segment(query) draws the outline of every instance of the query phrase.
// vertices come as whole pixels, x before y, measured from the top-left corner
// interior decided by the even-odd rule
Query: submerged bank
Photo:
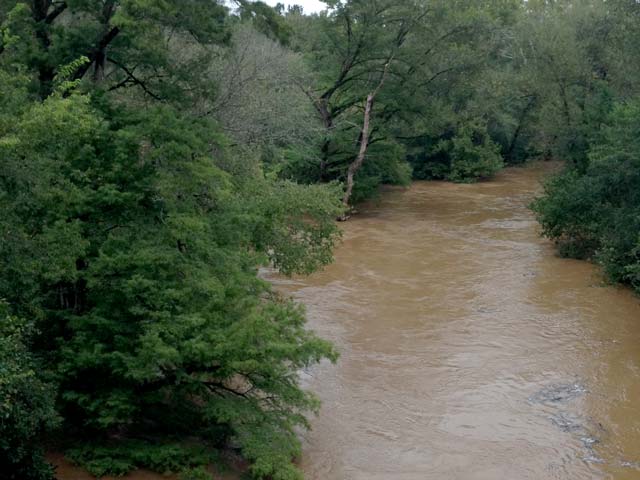
[[[559,258],[550,243],[539,237],[539,228],[527,206],[539,189],[539,181],[556,166],[544,163],[504,170],[494,181],[469,185],[433,182],[415,183],[407,190],[390,190],[344,225],[345,237],[332,266],[307,278],[272,278],[276,286],[307,305],[311,328],[336,343],[342,354],[337,366],[326,364],[307,372],[306,386],[320,395],[324,405],[310,432],[304,434],[305,447],[301,463],[308,480],[355,479],[531,479],[638,478],[640,457],[640,330],[640,301],[628,290],[605,285],[596,267],[586,262]]]

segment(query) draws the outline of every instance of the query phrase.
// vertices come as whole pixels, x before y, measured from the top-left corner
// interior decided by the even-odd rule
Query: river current
[[[629,290],[605,284],[596,267],[588,262],[559,258],[550,242],[541,238],[538,225],[527,206],[540,190],[540,181],[558,165],[540,163],[505,170],[493,180],[474,184],[415,182],[407,189],[391,188],[343,225],[344,237],[332,265],[309,277],[288,279],[269,274],[276,287],[307,306],[310,328],[335,343],[341,354],[338,364],[323,364],[303,373],[305,387],[317,393],[323,403],[320,415],[312,420],[313,430],[303,433],[304,449],[300,464],[309,480],[449,480],[640,479],[640,301]]]

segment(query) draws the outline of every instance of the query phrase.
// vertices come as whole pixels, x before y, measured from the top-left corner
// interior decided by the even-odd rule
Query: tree
[[[380,183],[406,183],[409,179],[408,158],[418,173],[428,169],[423,166],[441,158],[447,176],[453,162],[437,145],[450,139],[467,121],[484,129],[497,117],[499,108],[491,104],[492,95],[484,102],[478,99],[493,89],[484,85],[489,78],[491,56],[507,44],[505,29],[515,23],[518,2],[486,2],[477,6],[462,2],[399,3],[391,1],[337,2],[331,12],[306,18],[291,13],[287,18],[294,28],[293,47],[304,53],[316,77],[300,84],[314,105],[325,130],[317,176],[322,180],[339,179],[345,183],[344,202],[356,202],[371,194]]]
[[[460,151],[454,156],[450,147],[454,138],[461,140],[474,134],[481,150],[485,144],[491,152],[497,142],[501,148],[500,154],[505,157],[515,126],[519,103],[518,95],[512,78],[508,78],[512,64],[509,51],[520,8],[519,2],[433,2],[425,27],[418,30],[410,52],[409,67],[396,88],[405,92],[401,103],[395,106],[398,121],[394,124],[394,134],[405,146],[414,177],[420,179],[446,179],[458,181],[473,181],[485,175],[473,175],[472,172],[484,170],[482,166],[472,167],[475,162],[487,157],[476,152],[461,158]],[[484,173],[490,176],[498,170],[502,161],[497,158],[490,162],[495,166]],[[462,160],[468,168],[454,168]]]
[[[301,57],[277,42],[256,31],[246,22],[234,27],[229,48],[221,48],[219,59],[211,63],[212,80],[216,80],[218,86],[214,100],[208,107],[212,117],[216,119],[232,142],[231,148],[238,150],[246,165],[251,157],[256,157],[256,163],[262,161],[269,170],[279,171],[282,177],[289,177],[288,171],[292,162],[304,163],[316,160],[318,155],[314,148],[321,132],[321,127],[307,98],[297,86],[297,82],[308,75],[308,71]]]
[[[415,24],[411,18],[416,12],[411,8],[420,6],[397,3],[395,1],[373,1],[336,3],[330,13],[301,18],[295,14],[289,14],[289,19],[297,33],[293,46],[304,53],[316,77],[300,81],[300,86],[312,103],[324,128],[324,138],[321,144],[321,157],[318,167],[317,180],[341,179],[345,181],[346,189],[343,201],[348,205],[352,196],[355,176],[361,169],[373,143],[386,142],[378,146],[379,153],[388,155],[393,149],[388,147],[395,142],[383,134],[374,139],[370,134],[384,125],[375,125],[374,104],[398,58],[399,52],[410,30]],[[395,157],[387,157],[379,161],[387,164],[388,177],[376,180],[393,180],[393,171],[400,173],[396,181],[407,181],[408,174],[393,166],[404,160],[401,155]]]
[[[45,0],[30,2],[28,9],[23,2],[13,1],[7,6],[8,18],[13,19],[12,32],[22,32],[22,39],[30,47],[21,51],[21,59],[36,72],[40,95],[43,99],[51,94],[59,67],[84,56],[90,60],[74,71],[72,80],[90,77],[93,82],[100,83],[100,88],[111,91],[133,86],[141,89],[149,99],[168,99],[181,95],[179,101],[189,98],[185,75],[188,70],[192,89],[207,63],[207,50],[193,48],[194,55],[178,57],[175,49],[186,44],[191,46],[217,44],[225,41],[227,34],[224,24],[227,10],[221,3],[206,0],[172,1],[131,1],[109,0],[102,2],[84,1],[61,1]],[[205,85],[199,85],[204,91]]]
[[[173,469],[194,466],[188,439],[198,436],[209,449],[235,444],[251,462],[255,477],[299,478],[291,459],[300,451],[295,429],[307,425],[305,413],[318,409],[316,397],[298,387],[298,370],[323,358],[336,359],[332,346],[305,330],[303,309],[275,294],[257,275],[258,266],[272,263],[284,273],[307,273],[329,262],[338,233],[334,220],[342,210],[336,186],[304,186],[267,177],[260,168],[241,174],[229,167],[241,162],[216,124],[197,107],[216,98],[208,79],[210,63],[188,69],[195,59],[211,58],[225,33],[216,20],[223,8],[206,2],[105,2],[105,10],[94,10],[92,1],[40,5],[42,12],[16,4],[3,24],[3,51],[0,55],[1,78],[12,78],[11,90],[0,97],[4,109],[0,118],[0,269],[0,295],[10,302],[11,314],[34,319],[38,332],[30,349],[51,368],[58,387],[57,407],[70,438],[85,445],[74,457],[97,473],[120,473],[138,466]],[[173,48],[186,46],[181,59]],[[25,54],[31,44],[38,55]],[[151,442],[160,446],[150,454]],[[40,42],[41,28],[48,41]]]
[[[346,186],[342,201],[345,207],[349,206],[350,201],[353,191],[354,181],[354,177],[359,170],[363,165],[370,141],[370,125],[374,102],[377,95],[384,84],[388,68],[393,59],[393,54],[388,58],[380,77],[380,79],[375,87],[366,97],[363,118],[363,122],[358,141],[359,145],[359,149],[355,158],[349,165],[347,171]]]
[[[546,184],[544,194],[532,206],[543,228],[544,234],[556,242],[562,254],[582,258],[591,258],[600,263],[611,280],[626,283],[638,290],[638,237],[637,159],[640,152],[635,136],[638,128],[638,86],[633,77],[640,65],[640,58],[632,43],[640,31],[635,21],[640,13],[640,6],[635,2],[620,1],[608,2],[573,2],[568,0],[550,5],[543,3],[530,3],[526,25],[531,28],[528,42],[531,46],[528,55],[532,68],[542,75],[535,82],[539,103],[536,127],[545,136],[546,152],[570,160],[565,170]],[[563,37],[562,43],[553,41]]]

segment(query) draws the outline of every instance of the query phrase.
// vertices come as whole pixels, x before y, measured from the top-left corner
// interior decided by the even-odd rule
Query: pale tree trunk
[[[349,207],[350,198],[352,194],[354,183],[354,176],[361,167],[364,161],[368,146],[370,131],[370,121],[371,113],[376,92],[375,91],[368,94],[365,106],[363,124],[360,137],[360,145],[358,153],[354,161],[348,167],[345,193],[343,197],[343,203],[346,209]]]
[[[339,220],[346,220],[349,216],[350,204],[350,200],[353,190],[355,175],[364,163],[365,158],[369,144],[371,115],[373,108],[373,104],[376,96],[384,84],[388,68],[394,56],[391,56],[385,65],[379,82],[375,89],[367,95],[365,106],[363,121],[363,126],[360,135],[360,146],[356,157],[352,163],[348,167],[345,192],[343,198],[343,204],[345,208],[345,212]]]

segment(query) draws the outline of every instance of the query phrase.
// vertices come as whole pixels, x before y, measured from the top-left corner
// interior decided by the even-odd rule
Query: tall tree
[[[231,167],[240,162],[218,126],[197,107],[215,102],[217,87],[211,83],[211,60],[228,34],[224,27],[224,8],[214,2],[111,2],[69,2],[26,5],[17,1],[2,20],[3,50],[0,56],[0,78],[9,80],[0,97],[0,191],[0,296],[8,301],[12,314],[34,319],[38,332],[32,350],[59,387],[57,402],[69,439],[82,443],[71,455],[98,475],[117,474],[139,466],[173,470],[211,459],[193,455],[188,440],[196,436],[210,448],[235,444],[251,462],[255,477],[300,478],[290,460],[300,452],[295,428],[308,425],[304,413],[318,409],[316,398],[298,386],[298,370],[323,358],[336,359],[332,346],[305,330],[302,308],[275,294],[257,275],[258,266],[272,263],[284,273],[307,273],[329,262],[338,233],[333,219],[341,213],[339,193],[334,186],[304,186],[268,178],[259,168],[241,173]]]
[[[332,10],[319,16],[305,17],[292,13],[288,17],[294,28],[293,47],[304,53],[312,68],[314,77],[301,79],[300,86],[310,99],[325,130],[320,149],[321,155],[317,170],[317,178],[322,181],[338,178],[346,182],[345,203],[350,202],[354,184],[354,177],[363,164],[372,140],[370,129],[374,128],[374,103],[396,61],[409,32],[415,25],[415,9],[421,10],[420,4],[407,4],[402,2],[370,0],[330,4]],[[394,176],[393,155],[386,159],[389,181]],[[389,154],[391,149],[381,144],[380,153]],[[401,169],[396,169],[401,179],[406,178],[406,174],[399,173]],[[395,160],[401,160],[401,155],[397,155]],[[379,136],[378,141],[383,140],[385,136]]]

